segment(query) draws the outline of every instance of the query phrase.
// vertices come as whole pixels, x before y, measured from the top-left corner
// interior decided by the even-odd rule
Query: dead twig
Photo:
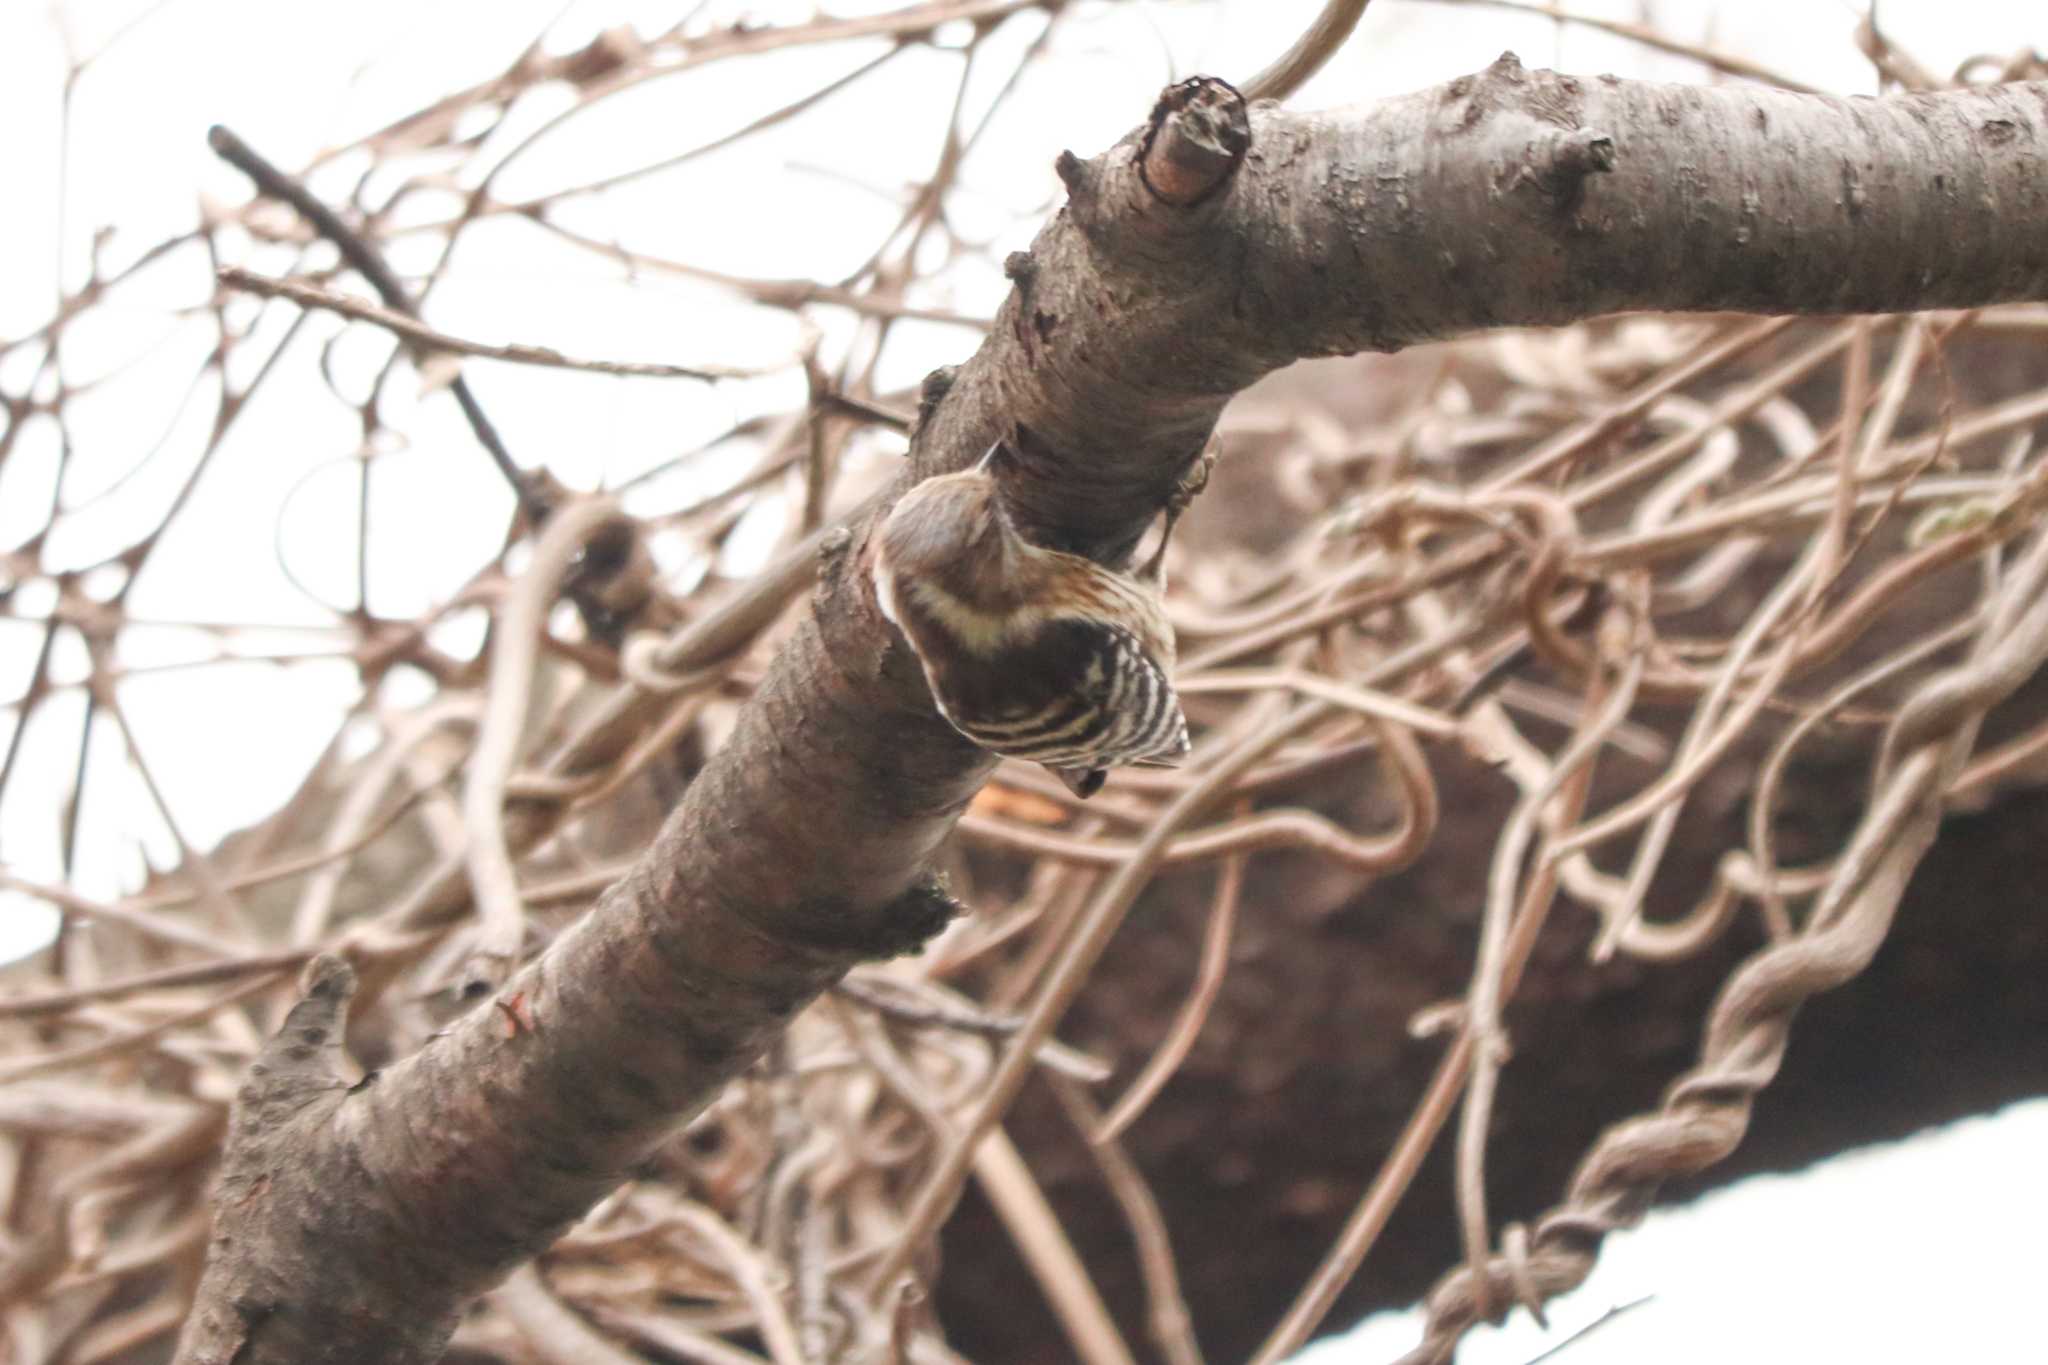
[[[349,319],[380,327],[408,343],[427,367],[435,354],[459,355],[543,367],[576,370],[619,377],[680,378],[706,381],[757,377],[765,371],[725,366],[686,366],[653,362],[610,361],[572,358],[553,348],[527,344],[494,344],[462,339],[430,327],[410,314],[327,290],[304,280],[271,278],[236,266],[222,266],[216,276],[226,287],[266,297],[281,297],[308,309],[329,311]]]

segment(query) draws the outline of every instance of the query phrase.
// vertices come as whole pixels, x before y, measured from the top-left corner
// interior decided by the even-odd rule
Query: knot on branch
[[[861,960],[882,960],[917,953],[965,908],[952,894],[943,875],[926,871],[892,898],[879,904],[857,905],[836,897],[806,902],[794,909],[781,929],[766,929],[758,918],[740,910],[737,918],[752,940],[776,954],[798,960],[800,973],[818,978],[813,990],[822,989]]]
[[[966,908],[951,894],[945,876],[927,870],[894,898],[877,907],[855,914],[847,906],[814,907],[805,927],[804,951],[831,967],[835,977],[852,964],[846,958],[880,960],[916,954]]]
[[[1061,151],[1055,159],[1054,168],[1075,207],[1084,208],[1094,200],[1095,176],[1092,167],[1068,148]]]
[[[269,1128],[295,1115],[314,1096],[344,1087],[341,1054],[347,1007],[356,990],[356,975],[346,960],[338,955],[321,954],[309,963],[301,979],[301,998],[290,1010],[283,1024],[258,1055],[239,1094],[235,1117],[237,1131]]]
[[[1166,88],[1149,117],[1138,164],[1143,183],[1155,198],[1174,207],[1190,208],[1209,198],[1228,183],[1251,145],[1245,99],[1233,85],[1214,77],[1198,76]]]
[[[1573,129],[1555,134],[1532,149],[1531,179],[1565,211],[1575,209],[1583,197],[1586,180],[1593,174],[1613,172],[1618,160],[1613,137],[1593,130]]]
[[[876,957],[892,957],[916,954],[966,908],[952,895],[945,879],[941,874],[926,872],[883,910],[873,942]]]
[[[913,436],[922,431],[952,388],[958,373],[958,367],[949,365],[939,367],[927,373],[921,383],[917,410],[912,426]],[[1013,256],[1027,253],[1012,253]]]
[[[342,1073],[342,1030],[348,1019],[348,1003],[356,991],[356,972],[339,956],[324,954],[310,961],[299,983],[300,996],[281,1028],[261,1047],[236,1098],[221,1169],[221,1190],[247,1193],[268,1187],[268,1173],[309,1113],[325,1113],[314,1106],[325,1097],[340,1097],[348,1084]]]

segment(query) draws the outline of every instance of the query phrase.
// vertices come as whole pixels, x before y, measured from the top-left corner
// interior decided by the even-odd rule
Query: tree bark
[[[1146,124],[1095,161],[1061,158],[1070,202],[1009,269],[1017,284],[985,346],[933,400],[900,484],[967,464],[1000,435],[1020,438],[1006,493],[1036,539],[1113,562],[1127,556],[1239,388],[1298,357],[1401,346],[1488,326],[1552,324],[1628,308],[1827,312],[1963,306],[2048,297],[2048,235],[2038,231],[2048,84],[1871,101],[1576,79],[1523,69],[1507,56],[1483,74],[1379,105],[1310,117],[1243,103],[1220,81],[1171,88]],[[828,544],[816,606],[646,855],[589,917],[421,1051],[351,1087],[339,1071],[338,1042],[350,973],[326,960],[238,1100],[207,1266],[178,1358],[190,1363],[435,1359],[465,1304],[549,1243],[761,1052],[792,1016],[857,960],[915,948],[953,909],[924,869],[992,764],[934,714],[916,666],[878,613],[865,576],[861,529]]]

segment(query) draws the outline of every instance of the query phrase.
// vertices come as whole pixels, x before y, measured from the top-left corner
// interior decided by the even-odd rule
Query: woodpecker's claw
[[[1193,499],[1205,490],[1220,453],[1220,444],[1212,437],[1205,445],[1201,454],[1180,481],[1174,494],[1168,504],[1168,515],[1176,519],[1192,503]]]
[[[1206,487],[1221,447],[1212,439],[1181,479],[1164,507],[1165,522],[1161,537],[1153,554],[1140,571],[1141,575],[1163,586],[1164,557],[1167,545],[1177,522],[1194,500]]]

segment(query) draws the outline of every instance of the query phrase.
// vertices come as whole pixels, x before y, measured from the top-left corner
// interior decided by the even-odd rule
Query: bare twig
[[[304,280],[271,278],[236,266],[222,266],[216,274],[222,285],[266,297],[282,297],[305,308],[333,312],[349,319],[381,327],[408,343],[423,362],[436,353],[469,356],[526,365],[576,370],[622,377],[677,378],[704,380],[757,377],[764,371],[722,366],[687,366],[650,362],[609,361],[572,358],[552,348],[525,344],[490,344],[459,338],[426,325],[410,314],[323,289]]]
[[[1194,986],[1163,1041],[1090,1138],[1097,1143],[1111,1143],[1133,1122],[1170,1079],[1193,1046],[1224,981],[1234,925],[1242,892],[1246,856],[1240,852],[1223,859],[1203,943]]]
[[[1284,101],[1321,70],[1352,33],[1370,0],[1328,0],[1309,27],[1284,54],[1240,87],[1247,100],[1271,99]]]
[[[409,292],[370,242],[297,181],[277,168],[226,127],[216,124],[208,133],[209,144],[217,154],[248,176],[261,192],[291,205],[319,235],[335,245],[349,265],[368,281],[392,311],[416,317],[417,307]],[[471,428],[534,524],[544,521],[548,510],[528,486],[498,433],[463,377],[456,375],[449,386]]]
[[[571,503],[551,520],[535,548],[533,560],[509,596],[493,637],[488,700],[464,790],[463,813],[468,838],[466,855],[481,919],[476,948],[462,978],[461,994],[472,997],[495,989],[520,959],[527,924],[503,824],[506,786],[521,744],[538,645],[558,588],[572,561],[592,535],[619,515],[609,499],[588,499]]]

